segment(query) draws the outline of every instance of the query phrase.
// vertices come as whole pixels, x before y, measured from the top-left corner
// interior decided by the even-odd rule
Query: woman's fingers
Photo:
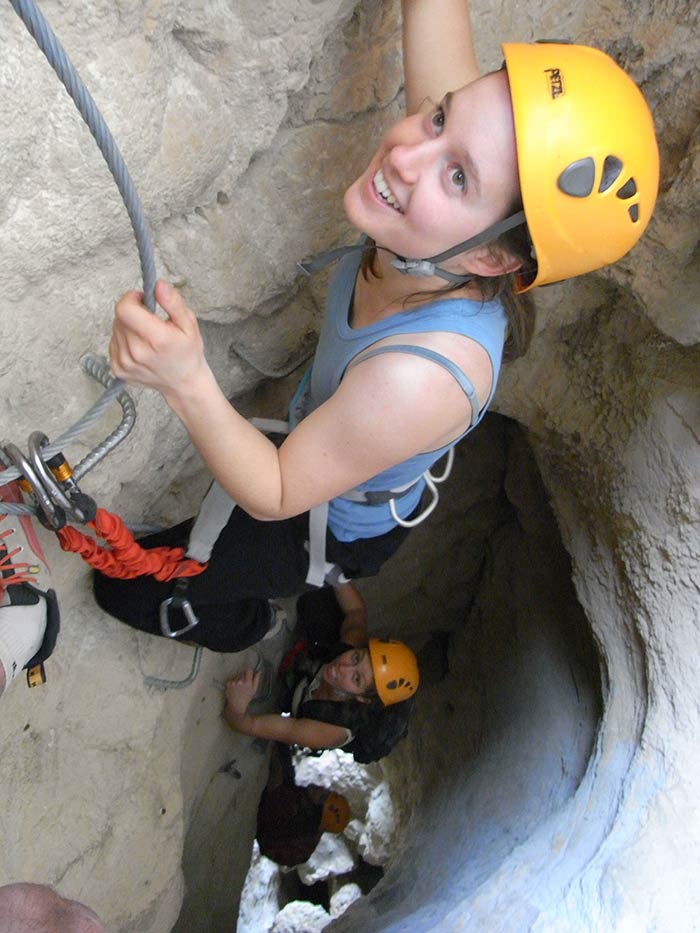
[[[156,282],[155,295],[157,301],[160,306],[167,314],[171,322],[186,334],[192,334],[194,324],[196,328],[196,317],[186,304],[180,292],[164,280],[160,279]]]
[[[159,280],[156,286],[156,297],[168,316],[165,320],[150,312],[143,303],[143,293],[134,291],[128,292],[116,303],[112,338],[110,345],[110,359],[114,373],[130,383],[157,389],[164,393],[172,392],[203,371],[205,364],[202,341],[196,317],[187,306],[178,291],[163,280]]]

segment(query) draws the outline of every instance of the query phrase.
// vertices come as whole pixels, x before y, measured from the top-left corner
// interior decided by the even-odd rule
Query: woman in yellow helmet
[[[343,615],[337,646],[324,661],[295,651],[293,669],[285,672],[290,678],[287,715],[270,713],[256,714],[249,712],[249,706],[257,689],[261,673],[248,669],[233,677],[227,685],[224,715],[230,726],[244,734],[287,744],[317,749],[350,746],[361,728],[369,722],[373,709],[390,707],[413,698],[419,682],[418,666],[414,653],[405,644],[393,640],[369,639],[365,604],[360,593],[349,583],[335,587],[336,598]]]
[[[196,319],[175,290],[159,282],[156,297],[170,318],[164,322],[146,312],[137,293],[129,293],[118,304],[110,355],[115,373],[130,382],[156,388],[179,417],[216,479],[239,505],[221,535],[207,571],[190,583],[189,599],[200,620],[235,618],[234,603],[242,598],[292,595],[322,581],[326,561],[350,577],[372,575],[395,552],[420,514],[423,492],[436,490],[428,470],[481,420],[493,396],[502,359],[525,351],[534,325],[526,290],[596,269],[619,258],[632,247],[650,220],[658,187],[658,155],[651,115],[637,86],[607,55],[589,48],[558,43],[503,46],[504,68],[479,78],[466,0],[402,0],[406,116],[387,131],[363,173],[346,191],[343,204],[350,222],[365,235],[341,260],[330,283],[327,311],[309,380],[293,412],[296,425],[279,449],[238,413],[221,392],[205,359]],[[105,609],[139,627],[145,613],[157,620],[158,605],[170,594],[170,586],[145,579],[127,583],[98,580],[96,595]],[[327,506],[327,526],[322,526],[321,570],[313,566],[313,515]],[[187,538],[185,524],[152,541],[177,545]]]

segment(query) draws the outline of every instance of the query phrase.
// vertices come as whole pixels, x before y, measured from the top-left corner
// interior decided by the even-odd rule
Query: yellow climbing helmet
[[[589,272],[621,258],[637,242],[650,220],[658,189],[659,159],[652,118],[643,96],[629,76],[604,53],[591,47],[554,43],[510,44],[502,45],[511,92],[521,192],[525,215],[537,262],[535,278],[518,282],[518,291]]]
[[[417,661],[414,652],[401,642],[393,640],[370,639],[368,645],[377,693],[382,703],[387,706],[406,700],[413,695],[418,686],[419,676]]]
[[[330,792],[324,801],[321,818],[320,829],[325,832],[339,833],[343,831],[347,825],[350,819],[350,810],[348,800],[343,796],[335,792]]]

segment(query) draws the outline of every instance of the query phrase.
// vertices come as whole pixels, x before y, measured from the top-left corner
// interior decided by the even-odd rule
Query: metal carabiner
[[[49,529],[56,531],[66,524],[65,512],[53,502],[32,465],[17,446],[13,443],[5,442],[3,446],[3,451],[13,465],[19,470],[31,489],[45,518],[45,523]]]
[[[176,581],[172,595],[161,602],[159,610],[159,619],[161,631],[164,637],[171,638],[176,638],[191,630],[198,624],[199,620],[190,603],[183,595],[187,588],[189,578],[181,578]],[[180,629],[172,630],[170,623],[170,617],[171,607],[184,615],[187,624]]]
[[[41,452],[41,448],[49,444],[49,438],[40,431],[34,431],[28,439],[28,452],[34,468],[41,479],[43,486],[47,493],[56,504],[75,521],[82,524],[86,522],[87,516],[63,490],[56,480],[43,458]]]

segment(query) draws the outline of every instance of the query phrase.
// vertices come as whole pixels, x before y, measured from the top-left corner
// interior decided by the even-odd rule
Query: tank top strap
[[[351,362],[347,368],[348,369],[369,358],[383,353],[398,352],[421,357],[429,360],[441,366],[453,376],[466,396],[471,406],[471,413],[470,427],[476,423],[479,415],[479,408],[475,390],[471,381],[453,361],[441,354],[429,348],[408,344],[389,344],[378,347],[374,347],[360,353]]]

